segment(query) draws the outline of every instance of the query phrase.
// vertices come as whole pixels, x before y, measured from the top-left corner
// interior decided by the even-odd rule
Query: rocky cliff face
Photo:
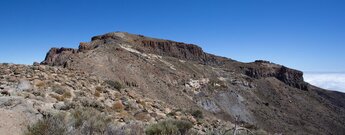
[[[85,52],[94,49],[98,47],[102,44],[112,43],[116,43],[130,44],[134,45],[137,50],[142,52],[154,54],[162,56],[167,56],[187,60],[195,61],[206,64],[221,64],[225,60],[231,60],[226,58],[220,57],[205,53],[199,46],[191,44],[187,44],[168,40],[155,39],[149,38],[143,36],[139,36],[131,35],[127,33],[110,33],[105,35],[97,36],[93,37],[91,43],[81,42],[78,49],[66,48],[53,48],[48,52],[46,57],[42,64],[49,65],[66,65],[69,59],[77,52]],[[125,35],[128,38],[124,38]]]
[[[140,49],[140,51],[143,51],[147,53],[157,54],[157,55],[174,57],[187,60],[204,61],[206,61],[207,57],[207,54],[199,47],[195,45],[191,44],[186,44],[184,43],[167,40],[148,38],[144,36],[136,35],[131,35],[127,33],[110,33],[105,35],[97,36],[93,37],[92,40],[94,42],[100,41],[104,41],[104,43],[118,42],[121,41],[126,42],[130,44],[134,44],[136,47],[136,49]]]
[[[144,40],[140,43],[143,47],[144,48],[151,53],[157,54],[160,55],[164,55],[174,57],[181,59],[191,60],[204,61],[206,60],[206,55],[201,48],[195,45],[189,44],[180,43],[171,41],[156,41],[148,40]]]
[[[256,62],[251,64],[251,65],[244,68],[244,73],[249,76],[257,79],[264,78],[273,77],[281,81],[290,86],[300,89],[304,90],[308,90],[308,84],[304,82],[303,76],[303,72],[296,70],[288,68],[287,67],[274,64],[268,62],[256,61]]]
[[[77,51],[76,49],[68,48],[53,48],[51,49],[50,49],[46,56],[45,61],[41,63],[44,64],[55,66],[64,66],[66,67],[67,62],[73,55],[77,53]]]
[[[206,53],[199,46],[167,40],[151,38],[143,36],[120,32],[116,32],[93,37],[91,42],[81,43],[78,49],[53,48],[49,51],[45,60],[42,64],[53,66],[61,66],[70,69],[83,71],[107,80],[117,81],[124,85],[127,89],[132,90],[145,97],[159,100],[176,108],[187,109],[200,109],[210,117],[216,117],[223,121],[233,121],[237,118],[245,125],[264,129],[272,133],[295,134],[345,134],[345,111],[343,101],[334,97],[345,97],[344,94],[328,92],[310,85],[303,81],[303,72],[261,60],[251,63],[243,63]]]

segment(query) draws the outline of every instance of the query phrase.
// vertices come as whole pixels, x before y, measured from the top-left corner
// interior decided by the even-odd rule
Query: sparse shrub
[[[152,125],[148,128],[147,128],[145,132],[146,134],[147,135],[178,135],[179,133],[176,125],[174,125],[170,122],[163,122],[156,124]]]
[[[46,117],[32,125],[28,126],[27,131],[23,134],[28,135],[63,135],[67,134],[67,128],[65,125],[64,121],[65,115],[61,114],[58,114],[58,115]]]
[[[106,128],[106,132],[104,132],[108,135],[143,135],[145,134],[144,130],[143,125],[138,123],[133,122],[128,124],[127,124],[123,126],[120,126],[110,125]]]
[[[101,95],[101,93],[99,91],[95,91],[94,96],[96,97],[100,97]]]
[[[104,82],[109,85],[109,86],[118,90],[121,90],[123,87],[121,83],[117,81],[108,80]]]
[[[32,94],[36,96],[46,97],[45,96],[45,94],[41,91],[33,91]]]
[[[120,112],[124,110],[125,108],[125,106],[120,102],[122,101],[117,101],[119,102],[114,103],[112,107],[115,111]]]
[[[241,130],[237,130],[236,135],[270,135],[267,132],[261,129],[257,130],[251,130],[244,128],[239,129]],[[220,128],[216,128],[218,129],[213,129],[208,133],[206,134],[209,135],[233,135],[234,133],[234,129],[228,129]]]
[[[176,116],[176,112],[173,111],[169,113],[168,112],[167,116],[170,117]]]
[[[69,132],[66,134],[71,135],[77,134],[78,135],[84,134],[87,135],[92,135],[105,134],[108,126],[109,128],[111,121],[111,119],[104,114],[97,110],[92,108],[76,108],[75,110],[71,111],[71,115],[69,115],[69,118],[67,122],[61,124],[67,125],[69,128]]]
[[[135,82],[131,82],[127,81],[125,82],[126,86],[131,87],[138,87],[138,84]]]
[[[131,111],[131,112],[135,111],[139,109],[139,105],[134,101],[127,101],[127,105],[124,106],[126,106],[125,109],[127,111]]]
[[[60,113],[56,115],[53,115],[49,117],[45,117],[32,125],[27,127],[27,130],[24,135],[144,135],[144,129],[142,124],[136,123],[130,123],[122,126],[114,124],[111,118],[97,110],[93,108],[77,108],[71,111],[70,115],[65,115],[65,113]]]
[[[74,92],[77,98],[78,97],[83,97],[87,96],[86,92],[82,91],[76,91]]]
[[[228,87],[225,82],[222,81],[218,79],[211,79],[208,85],[207,84],[207,89],[210,91],[226,89],[228,89]]]
[[[54,98],[59,101],[64,101],[64,97],[59,95],[51,94],[49,95],[53,98]]]
[[[261,129],[257,130],[252,133],[255,135],[269,135],[267,132]]]
[[[82,134],[90,135],[97,134],[104,134],[106,130],[106,126],[107,128],[111,121],[111,119],[106,117],[105,115],[100,113],[99,111],[92,108],[79,108],[81,109],[76,109],[76,110],[72,112],[72,122],[75,129],[79,129],[77,130]]]
[[[259,128],[255,125],[248,123],[242,123],[242,127],[247,128],[245,129],[255,130]]]
[[[145,101],[143,100],[137,100],[136,102],[144,107],[148,106],[147,105]]]
[[[84,120],[88,118],[88,117],[87,113],[89,112],[83,112],[86,110],[79,108],[77,109],[72,112],[72,116],[73,126],[76,128],[80,128],[78,127],[82,126]]]
[[[57,85],[55,85],[54,87],[53,85],[52,91],[62,96],[57,97],[59,96],[56,95],[51,97],[53,97],[57,99],[57,100],[62,101],[67,98],[71,98],[72,96],[71,92],[67,90],[61,86]]]
[[[160,122],[156,124],[151,125],[146,129],[145,133],[148,135],[184,135],[193,127],[192,123],[188,122],[189,121],[175,120],[166,120],[161,122]]]
[[[143,121],[149,121],[151,118],[148,112],[139,112],[134,115],[134,116],[136,120]]]
[[[43,88],[45,86],[45,82],[43,81],[39,81],[34,85],[39,88]]]
[[[69,91],[65,91],[62,96],[64,99],[69,98],[73,97],[72,96],[71,92]]]
[[[55,84],[52,88],[52,91],[56,93],[61,95],[65,93],[65,89],[63,87],[56,85]]]
[[[75,109],[77,107],[77,103],[73,101],[71,101],[65,100],[64,103],[65,106],[62,108],[60,109],[62,110],[66,110]]]
[[[96,89],[96,91],[101,92],[103,91],[103,87],[97,86]]]
[[[176,116],[178,112],[183,112],[183,110],[181,109],[178,109],[174,110],[167,114],[168,117],[172,117]]]
[[[204,118],[203,113],[203,112],[199,110],[194,110],[196,111],[192,111],[191,115],[198,119],[203,119]]]
[[[106,133],[106,128],[108,124],[108,123],[104,121],[103,117],[91,117],[87,122],[83,124],[83,126],[81,130],[81,134],[87,135],[104,134],[105,131]]]
[[[88,108],[86,107],[90,107],[96,109],[100,111],[104,111],[102,110],[106,108],[104,106],[100,101],[94,100],[92,100],[88,98],[84,97],[83,98],[79,98],[81,99],[79,100],[82,106]]]

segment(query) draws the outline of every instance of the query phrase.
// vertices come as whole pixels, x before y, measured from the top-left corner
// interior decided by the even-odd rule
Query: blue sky
[[[133,0],[81,0],[0,0],[0,7],[0,62],[30,64],[34,61],[42,61],[50,47],[77,47],[80,41],[89,41],[92,36],[115,31],[121,31],[197,44],[204,48],[208,52],[241,61],[248,62],[258,59],[265,59],[297,69],[310,72],[345,72],[345,2],[333,0],[226,0],[222,1],[212,0]]]

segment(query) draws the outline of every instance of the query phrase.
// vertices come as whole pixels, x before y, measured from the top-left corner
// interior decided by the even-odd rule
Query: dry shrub
[[[141,100],[137,101],[137,103],[138,103],[144,107],[144,109],[147,105],[145,101]]]
[[[61,95],[64,94],[66,90],[65,91],[65,87],[64,89],[63,87],[58,85],[54,85],[52,88],[52,91],[56,93]]]
[[[43,88],[45,86],[45,82],[43,81],[39,81],[34,85],[39,88]]]
[[[122,97],[121,93],[117,92],[114,94],[114,95],[116,99],[120,99]]]
[[[106,115],[101,113],[97,110],[92,108],[80,108],[75,110],[72,113],[72,117],[71,121],[72,125],[77,132],[77,133],[74,134],[85,134],[89,135],[98,134],[103,134],[105,133],[107,128],[111,122],[111,119],[106,116]]]
[[[46,117],[41,120],[40,120],[34,124],[27,127],[27,131],[23,134],[28,135],[66,135],[67,133],[67,127],[64,121],[65,115],[61,114],[58,114],[58,115]]]
[[[115,103],[114,103],[112,107],[115,111],[120,112],[124,110],[125,108],[125,106],[121,103],[123,102],[119,101]]]
[[[203,113],[203,112],[199,110],[194,110],[196,111],[192,111],[191,115],[198,119],[203,119],[204,118]]]
[[[67,98],[71,98],[72,96],[71,92],[69,91],[65,91],[62,96],[64,96],[62,97],[66,99]]]
[[[121,83],[117,81],[108,80],[104,82],[109,85],[109,86],[118,90],[121,90],[123,87]]]
[[[255,130],[244,129],[246,128],[239,130],[237,130],[236,135],[268,135],[270,134],[265,131],[261,129]],[[222,128],[218,128],[214,129],[207,134],[214,135],[233,135],[234,133],[234,129],[225,129],[224,127]]]
[[[53,98],[54,98],[59,101],[64,101],[64,97],[59,95],[51,94],[49,95]]]
[[[143,125],[138,123],[132,122],[123,126],[117,126],[111,125],[107,127],[106,134],[109,135],[143,135],[145,134],[144,130]]]
[[[147,127],[145,131],[146,135],[185,135],[190,131],[193,126],[191,122],[180,120],[164,120],[166,121],[162,121],[156,124],[151,125],[148,127]]]
[[[151,115],[150,117],[149,113],[145,112],[138,112],[140,113],[136,113],[134,116],[136,120],[142,121],[146,121],[146,122],[150,120],[151,120]]]
[[[96,89],[96,91],[101,92],[103,91],[103,87],[99,86],[97,86]]]
[[[254,131],[254,135],[268,135],[270,134],[265,131],[261,129]]]
[[[27,130],[24,135],[141,135],[145,134],[142,124],[136,123],[129,123],[125,125],[121,126],[113,123],[112,119],[105,114],[93,108],[77,108],[71,111],[70,115],[66,115],[62,113],[48,117],[45,117],[32,125],[27,127]]]
[[[99,91],[95,91],[94,96],[96,97],[100,97],[101,95],[101,93]]]
[[[45,97],[45,93],[41,91],[36,91],[38,90],[32,92],[32,94],[36,96]]]

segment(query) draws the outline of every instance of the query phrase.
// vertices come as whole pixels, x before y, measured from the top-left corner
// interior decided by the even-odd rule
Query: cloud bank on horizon
[[[339,91],[345,93],[345,73],[305,73],[304,78],[305,81],[311,84],[328,90]]]

